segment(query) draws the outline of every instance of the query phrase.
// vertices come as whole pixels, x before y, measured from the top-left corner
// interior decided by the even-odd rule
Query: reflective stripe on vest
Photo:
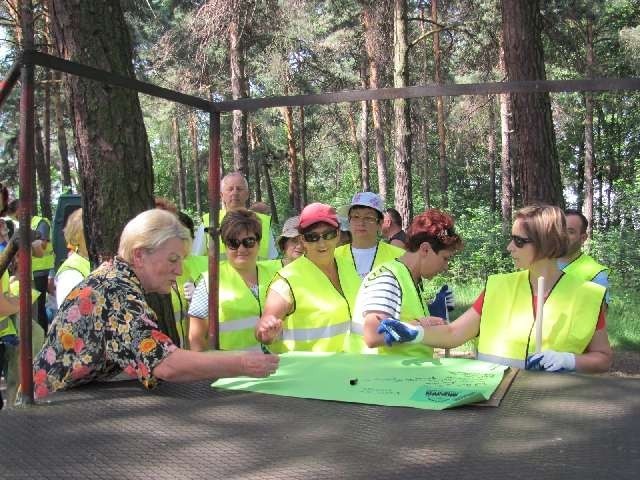
[[[16,335],[17,333],[14,324],[12,320],[8,315],[4,317],[0,317],[0,337],[8,335]],[[0,293],[3,295],[9,292],[9,276],[6,270],[0,279],[0,283],[2,291]]]
[[[60,275],[63,272],[69,270],[75,270],[79,272],[85,278],[89,275],[90,271],[90,264],[89,260],[77,253],[72,253],[60,266],[56,273],[56,276]]]
[[[368,274],[367,279],[373,278],[381,272],[386,271],[390,272],[399,283],[401,294],[400,320],[408,323],[429,315],[426,305],[415,284],[408,268],[401,261],[393,260],[387,262]],[[362,336],[364,327],[364,318],[362,314],[360,304],[363,300],[358,300],[352,323],[350,337],[348,351],[352,352],[371,353],[371,349],[367,347]],[[391,348],[385,345],[377,348],[378,353],[385,354],[401,355],[424,358],[433,358],[433,349],[423,344],[395,343]]]
[[[253,350],[260,345],[255,338],[254,330],[265,302],[267,289],[277,270],[272,263],[257,262],[258,292],[258,300],[241,276],[227,261],[220,263],[219,303],[220,349],[225,350]],[[205,275],[205,284],[209,292],[209,279]]]
[[[591,281],[601,272],[609,270],[606,267],[600,264],[590,256],[584,253],[580,253],[582,254],[564,267],[562,271],[578,277],[584,280]]]
[[[55,261],[55,256],[53,250],[51,223],[46,217],[34,216],[31,220],[31,229],[35,231],[42,220],[48,224],[50,233],[50,238],[45,249],[42,257],[38,257],[32,256],[32,272],[38,271],[49,270],[54,267]]]
[[[276,352],[281,347],[286,351],[301,351],[338,352],[342,351],[347,332],[351,315],[348,303],[345,298],[333,285],[327,276],[312,262],[305,255],[298,258],[280,270],[278,274],[287,281],[291,289],[295,310],[284,321],[282,340],[282,345],[275,344]]]
[[[269,259],[269,247],[271,231],[271,216],[260,213],[254,212],[261,222],[261,238],[259,247],[258,258],[262,260],[266,260]],[[219,251],[221,260],[226,258],[226,247],[220,238],[220,249]],[[209,227],[209,222],[210,218],[209,213],[205,213],[202,217],[202,222],[205,227]],[[226,210],[219,210],[219,226],[226,214]],[[208,249],[210,235],[206,234],[206,245]]]
[[[478,358],[489,358],[504,359],[505,363],[509,360],[524,360],[536,351],[534,320],[533,295],[529,279],[529,270],[514,273],[493,275],[488,278],[481,317],[478,347]],[[554,350],[580,354],[584,352],[594,334],[605,291],[604,287],[591,282],[585,281],[571,275],[562,275],[550,293],[544,304],[543,335],[542,350]]]
[[[336,259],[340,281],[344,294],[352,311],[354,310],[357,294],[363,279],[358,274],[350,243],[339,247],[335,251],[334,255]],[[405,250],[381,241],[378,242],[374,259],[369,271],[373,270],[384,263],[388,262],[402,256],[405,252]]]

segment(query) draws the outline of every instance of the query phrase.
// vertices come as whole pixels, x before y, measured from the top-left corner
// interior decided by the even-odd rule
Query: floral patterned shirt
[[[153,368],[177,348],[168,336],[158,329],[155,314],[145,301],[142,286],[129,264],[118,258],[103,264],[71,291],[55,316],[48,332],[46,342],[34,361],[35,397],[41,398],[54,391],[65,389],[95,380],[110,378],[123,371],[133,378],[137,377],[146,388],[153,388],[158,382],[152,374]]]

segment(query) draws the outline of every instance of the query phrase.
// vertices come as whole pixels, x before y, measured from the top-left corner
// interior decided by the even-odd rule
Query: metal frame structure
[[[209,334],[212,347],[219,348],[218,308],[219,248],[218,228],[220,201],[220,115],[234,110],[253,111],[276,107],[318,105],[347,102],[442,96],[485,95],[508,93],[525,93],[640,90],[640,78],[577,80],[541,80],[468,84],[434,85],[368,90],[354,90],[332,93],[273,97],[214,102],[70,61],[32,50],[25,50],[11,68],[0,88],[0,108],[19,79],[21,80],[19,173],[22,199],[18,213],[20,225],[19,251],[23,252],[20,256],[20,369],[23,403],[33,404],[33,380],[31,348],[31,265],[29,231],[31,216],[32,173],[34,154],[34,67],[39,66],[113,85],[196,108],[209,113],[209,177],[208,192],[210,209],[209,242]]]

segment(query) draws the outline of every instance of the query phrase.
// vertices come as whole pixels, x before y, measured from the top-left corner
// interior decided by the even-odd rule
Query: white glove
[[[194,283],[192,282],[185,282],[183,287],[186,300],[190,302],[193,296],[195,289],[196,288]]]
[[[569,371],[575,371],[575,356],[573,353],[565,352],[558,352],[551,350],[550,350],[534,354],[528,359],[527,363],[530,369],[536,369],[535,366],[539,366],[539,369],[551,372],[562,371],[560,370]]]

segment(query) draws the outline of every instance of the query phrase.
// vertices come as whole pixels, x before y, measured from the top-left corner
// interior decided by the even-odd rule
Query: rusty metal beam
[[[206,100],[199,97],[189,95],[148,83],[74,62],[66,60],[50,55],[34,51],[25,51],[23,55],[24,61],[77,76],[94,80],[111,85],[117,86],[134,90],[138,92],[172,101],[193,107],[208,112],[212,110],[212,102]]]
[[[207,237],[208,239],[209,273],[209,343],[211,348],[216,350],[220,349],[219,336],[219,258],[220,252],[219,237],[220,187],[221,183],[220,172],[220,113],[213,111],[210,115],[209,128],[209,179],[208,184],[209,206],[209,221]]]
[[[14,63],[9,71],[5,77],[0,83],[0,109],[12,91],[19,78],[20,78],[22,62],[20,56]]]
[[[330,104],[334,103],[379,100],[390,100],[400,98],[410,98],[444,96],[481,95],[507,93],[573,92],[582,91],[607,91],[640,90],[640,78],[615,79],[605,78],[589,80],[544,80],[442,85],[429,85],[400,88],[387,88],[371,90],[352,90],[333,93],[259,98],[249,98],[217,102],[213,102],[213,107],[216,111],[229,112],[234,110],[253,111],[265,108]]]

